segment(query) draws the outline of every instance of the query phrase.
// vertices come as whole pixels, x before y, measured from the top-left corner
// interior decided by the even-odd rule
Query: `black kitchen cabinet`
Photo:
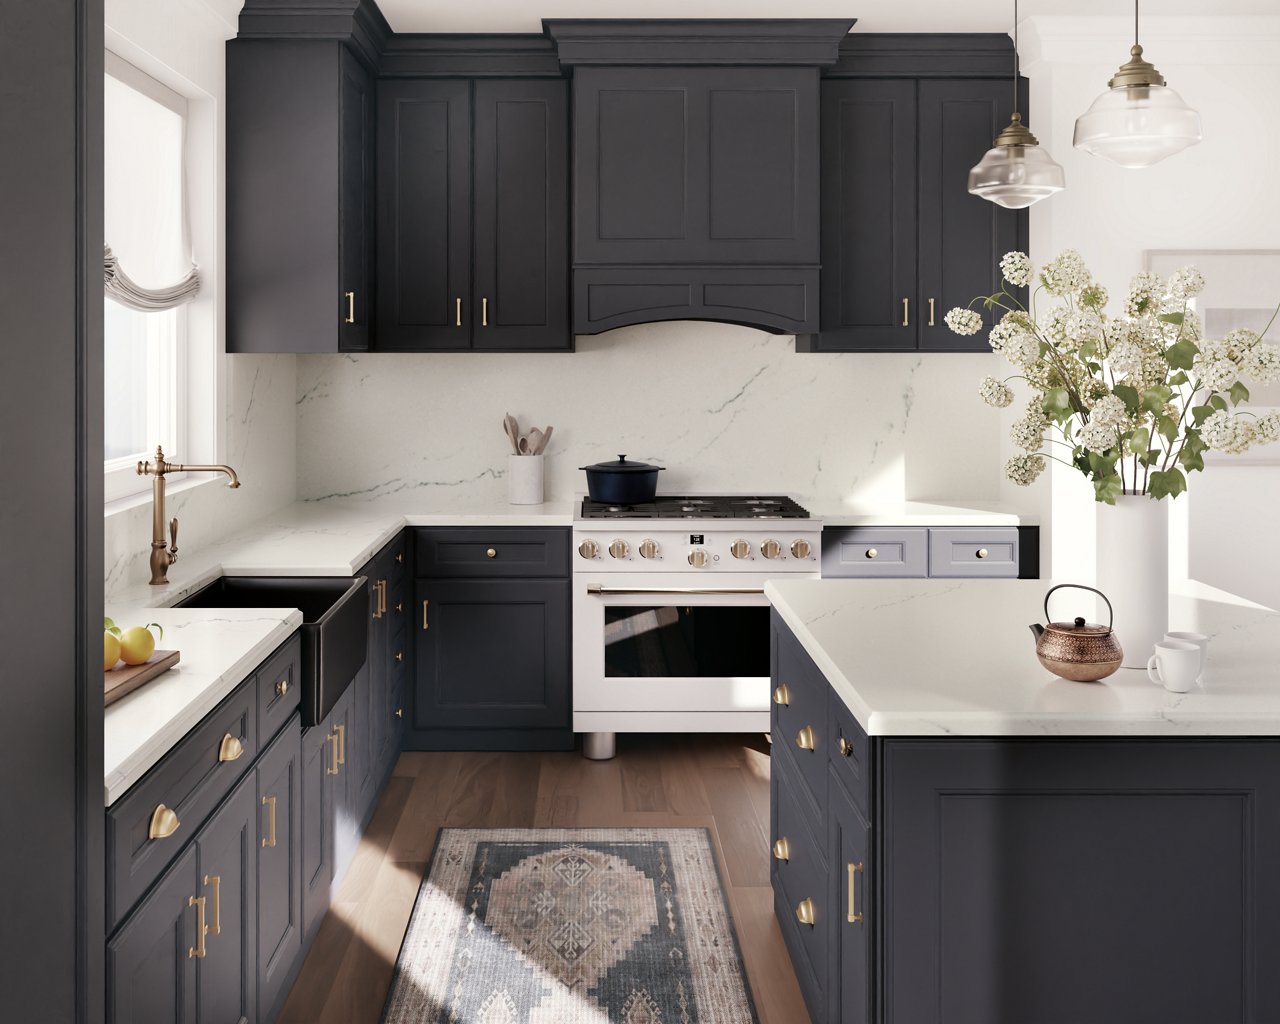
[[[300,806],[302,760],[300,718],[296,716],[264,752],[257,766],[258,824],[257,863],[258,906],[257,911],[257,962],[258,1021],[272,1020],[286,994],[303,952],[301,815]]]
[[[573,344],[568,322],[568,105],[566,84],[559,80],[390,79],[378,83],[378,323],[374,348],[381,350],[570,350]]]
[[[831,946],[829,958],[830,977],[837,980],[831,995],[831,1019],[846,1024],[868,1024],[872,1021],[871,998],[871,937],[878,921],[871,907],[872,852],[871,826],[848,793],[832,763],[828,785],[828,846],[833,858],[830,877],[832,920],[829,935]]]
[[[330,780],[338,773],[336,735],[328,722],[306,729],[301,738],[302,768],[300,816],[302,875],[302,914],[304,946],[311,942],[330,904],[332,883],[334,879],[334,791]]]
[[[227,348],[229,352],[323,352],[368,350],[370,344],[370,319],[373,307],[373,190],[374,94],[370,71],[343,42],[321,38],[237,38],[227,42],[227,195]]]

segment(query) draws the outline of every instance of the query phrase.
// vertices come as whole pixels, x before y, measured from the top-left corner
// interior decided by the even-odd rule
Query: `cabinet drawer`
[[[828,979],[827,947],[829,931],[829,891],[827,865],[820,853],[821,847],[812,838],[797,801],[798,794],[791,789],[784,775],[775,774],[772,783],[776,822],[773,843],[786,840],[785,860],[778,857],[776,849],[771,850],[771,877],[779,920],[805,1000],[816,1021],[823,1018],[818,1009],[824,1005]],[[799,910],[809,914],[812,924],[804,923],[797,914]]]
[[[435,578],[462,577],[487,578],[525,577],[566,577],[569,572],[569,529],[554,527],[460,528],[420,528],[415,531],[415,567],[417,575]]]
[[[264,746],[289,719],[300,702],[300,674],[301,640],[296,635],[264,662],[257,672],[257,694],[259,734]]]
[[[999,528],[930,528],[929,533],[929,574],[934,577],[974,577],[1017,578],[1019,574],[1019,535],[1017,527]]]
[[[823,529],[822,576],[836,578],[909,578],[924,577],[929,574],[929,532],[924,528],[842,527]]]
[[[258,750],[258,701],[255,677],[251,677],[202,721],[117,802],[106,811],[107,887],[107,927],[112,930],[184,847],[253,762]],[[153,815],[161,803],[176,814],[179,823],[176,831],[166,837],[152,839],[148,836]],[[242,752],[232,760],[220,761],[220,752],[226,736],[239,741]]]
[[[834,692],[830,699],[829,729],[830,733],[828,748],[831,768],[864,814],[869,813],[870,769],[870,747],[868,738],[852,713]]]
[[[773,670],[772,738],[776,755],[780,750],[785,752],[797,769],[799,781],[815,818],[824,801],[828,734],[827,727],[827,682],[786,627],[779,623],[775,625],[775,659]]]

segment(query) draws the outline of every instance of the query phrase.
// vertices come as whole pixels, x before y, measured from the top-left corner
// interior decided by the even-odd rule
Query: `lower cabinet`
[[[305,731],[301,738],[301,805],[300,810],[303,942],[309,944],[329,907],[331,887],[334,876],[334,813],[333,809],[334,789],[330,780],[336,772],[336,736],[326,722]]]
[[[258,816],[257,877],[258,888],[257,933],[258,1021],[270,1020],[282,1002],[303,950],[301,811],[302,753],[300,732],[295,728],[286,728],[263,754],[257,769]]]
[[[848,1024],[868,1024],[872,1020],[870,975],[872,942],[870,937],[877,918],[871,911],[872,877],[871,827],[848,794],[833,769],[828,780],[828,850],[832,852],[830,953],[828,962],[832,980],[829,1018]]]

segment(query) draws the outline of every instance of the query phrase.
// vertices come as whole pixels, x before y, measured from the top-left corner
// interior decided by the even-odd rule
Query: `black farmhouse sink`
[[[304,617],[301,629],[301,713],[303,726],[317,725],[325,719],[367,660],[368,616],[367,577],[236,577],[222,576],[179,603],[178,607],[207,608],[298,608]]]

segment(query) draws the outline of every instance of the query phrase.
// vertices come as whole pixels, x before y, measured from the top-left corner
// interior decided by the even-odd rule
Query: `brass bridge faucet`
[[[230,479],[230,487],[234,489],[241,487],[236,472],[229,466],[219,464],[209,465],[179,464],[166,461],[161,447],[157,446],[154,464],[149,461],[137,463],[137,475],[153,475],[153,537],[150,557],[151,585],[167,585],[167,568],[177,560],[177,539],[178,521],[176,517],[169,521],[170,541],[167,550],[165,538],[165,519],[166,475],[170,473],[189,472],[224,472]]]

